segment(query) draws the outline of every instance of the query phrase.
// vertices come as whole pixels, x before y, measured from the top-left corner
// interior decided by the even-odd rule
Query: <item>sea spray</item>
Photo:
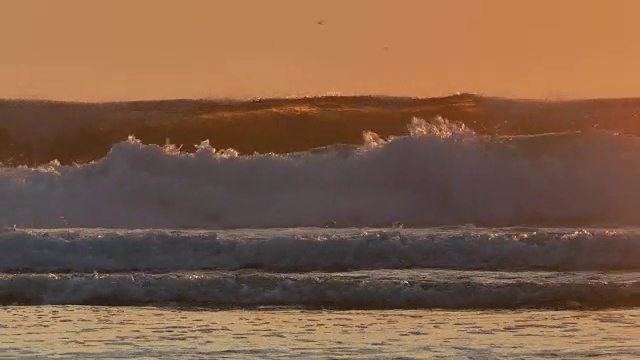
[[[640,140],[633,136],[602,131],[576,132],[530,136],[481,136],[462,125],[437,118],[431,122],[414,119],[406,136],[384,139],[370,132],[364,134],[365,142],[361,147],[334,146],[320,150],[282,155],[270,154],[242,155],[231,149],[218,151],[206,141],[198,145],[195,153],[187,153],[174,146],[145,145],[133,137],[114,146],[106,157],[88,164],[65,166],[55,162],[36,168],[1,168],[0,173],[0,216],[5,224],[38,228],[67,227],[156,228],[260,228],[314,226],[389,226],[394,223],[415,226],[474,224],[488,226],[522,225],[640,225]]]

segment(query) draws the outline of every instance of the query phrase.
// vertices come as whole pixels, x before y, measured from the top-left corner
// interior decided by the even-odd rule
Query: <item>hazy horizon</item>
[[[237,1],[189,1],[162,3],[150,1],[94,3],[70,0],[52,2],[28,0],[4,4],[0,19],[0,38],[3,44],[3,56],[0,61],[0,98],[93,102],[175,99],[238,99],[256,97],[310,96],[332,94],[432,97],[467,92],[488,96],[539,99],[617,98],[640,96],[640,72],[635,70],[640,60],[640,45],[635,38],[640,29],[634,15],[640,12],[640,3],[630,0],[604,2],[595,0],[539,1],[468,0],[395,2],[378,0],[341,2],[334,0],[310,1],[276,0],[267,2]]]

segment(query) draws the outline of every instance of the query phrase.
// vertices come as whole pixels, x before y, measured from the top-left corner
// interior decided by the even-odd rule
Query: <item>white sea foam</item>
[[[640,224],[640,140],[635,137],[595,131],[588,133],[550,134],[531,137],[489,138],[479,136],[464,127],[439,118],[430,123],[415,118],[407,136],[386,140],[372,133],[365,133],[365,144],[358,148],[339,146],[283,156],[273,154],[242,156],[232,150],[217,151],[204,141],[194,154],[183,153],[175,148],[143,144],[133,138],[114,146],[108,156],[94,163],[76,166],[61,166],[56,163],[37,168],[0,168],[0,221],[6,226],[37,227],[203,228],[323,226],[328,223],[338,226],[387,226],[395,222],[412,225],[461,224],[506,225],[525,224]]]
[[[212,232],[208,231],[119,231],[105,230],[13,231],[0,234],[0,272],[54,272],[75,273],[144,271],[163,272],[186,270],[221,270],[254,269],[283,272],[316,271],[340,271],[370,269],[438,268],[472,270],[640,270],[640,232],[631,230],[617,232],[600,230],[585,231],[530,229],[487,229],[458,228],[454,229],[410,229],[378,231],[311,229]]]

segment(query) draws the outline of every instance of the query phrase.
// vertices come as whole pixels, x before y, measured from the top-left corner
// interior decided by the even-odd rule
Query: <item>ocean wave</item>
[[[624,277],[598,274],[543,274],[477,273],[387,271],[381,272],[362,272],[339,274],[292,274],[288,275],[264,273],[187,273],[152,275],[147,274],[77,275],[0,275],[0,304],[38,305],[42,304],[75,305],[167,305],[222,307],[294,306],[351,309],[445,308],[460,309],[496,308],[501,309],[528,308],[607,308],[640,306],[640,285],[639,274],[628,274]]]
[[[437,268],[471,270],[547,270],[551,271],[620,270],[640,270],[640,232],[629,230],[593,230],[589,231],[530,229],[491,229],[458,228],[452,229],[342,230],[302,229],[218,232],[202,231],[163,231],[159,230],[115,231],[110,230],[34,231],[13,230],[0,234],[0,273],[90,273],[94,271],[105,273],[140,271],[151,272],[166,272],[186,270],[228,270],[251,269],[279,272],[302,272],[319,271],[332,272],[371,269],[400,269]]]
[[[41,165],[57,158],[62,164],[85,163],[105,157],[112,146],[133,134],[145,143],[163,145],[168,138],[174,143],[185,145],[185,149],[206,139],[221,148],[233,148],[243,154],[264,153],[290,153],[339,144],[359,145],[362,131],[372,131],[384,137],[402,135],[412,117],[430,119],[438,115],[461,122],[480,135],[525,135],[589,130],[593,127],[619,133],[640,135],[640,126],[637,120],[640,113],[640,99],[618,99],[571,101],[538,101],[490,98],[469,94],[459,94],[453,96],[434,98],[408,98],[365,96],[329,96],[277,99],[258,99],[249,101],[193,100],[177,100],[90,104],[41,101],[16,101],[0,100],[0,162],[11,166],[24,165]]]
[[[37,227],[200,228],[249,228],[315,226],[388,226],[399,223],[408,226],[427,226],[470,223],[486,226],[503,226],[528,224],[549,226],[640,225],[640,160],[640,138],[602,131],[556,133],[532,136],[480,136],[462,124],[436,118],[431,123],[415,118],[409,128],[409,135],[386,139],[373,132],[365,132],[364,144],[358,147],[343,146],[285,155],[263,154],[243,156],[233,149],[217,150],[206,141],[198,145],[195,153],[186,153],[173,146],[145,145],[133,137],[114,146],[106,157],[89,165],[65,166],[55,162],[37,168],[19,167],[0,168],[0,218],[5,226]]]

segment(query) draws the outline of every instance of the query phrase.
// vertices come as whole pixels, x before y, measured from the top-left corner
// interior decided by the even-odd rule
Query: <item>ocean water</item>
[[[6,165],[0,168],[0,358],[468,358],[472,359],[517,358],[638,358],[640,354],[640,142],[634,134],[597,128],[546,129],[522,134],[480,133],[464,123],[437,117],[426,120],[408,117],[406,134],[389,138],[363,128],[361,144],[334,143],[295,152],[242,154],[232,149],[217,150],[204,140],[191,151],[172,144],[146,144],[133,136],[114,144],[105,156],[90,162]],[[446,102],[441,110],[452,106],[467,109],[468,104]],[[398,106],[389,98],[384,106]],[[532,111],[528,102],[522,111]]]
[[[365,310],[345,311],[288,309],[218,310],[191,308],[147,307],[42,306],[26,307],[8,306],[0,314],[0,359],[78,358],[114,359],[121,358],[168,359],[328,359],[583,359],[587,358],[610,359],[636,359],[640,354],[640,341],[638,337],[639,311],[634,309],[593,311],[491,310],[446,311],[442,310],[391,310],[379,311]]]

